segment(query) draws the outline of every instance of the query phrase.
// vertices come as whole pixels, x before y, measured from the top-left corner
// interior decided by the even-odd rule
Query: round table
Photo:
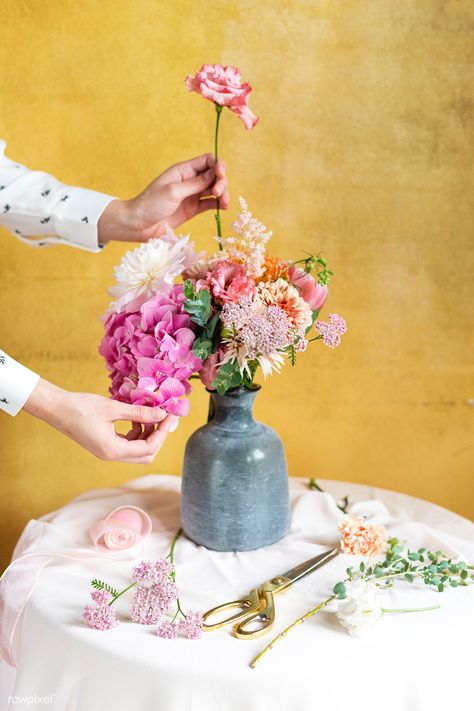
[[[229,627],[205,633],[199,641],[159,639],[150,628],[126,620],[130,597],[124,596],[116,602],[121,625],[109,631],[90,630],[82,620],[82,609],[88,601],[92,578],[105,579],[118,588],[127,586],[134,561],[165,556],[179,524],[179,477],[150,475],[116,488],[89,491],[55,512],[27,525],[14,554],[45,553],[50,559],[37,578],[16,630],[14,649],[17,671],[1,662],[0,707],[2,711],[26,704],[28,709],[42,709],[47,705],[58,711],[290,711],[344,711],[348,708],[374,711],[435,711],[447,708],[468,708],[472,658],[465,645],[474,638],[473,588],[450,589],[441,594],[419,585],[404,583],[384,593],[384,608],[419,607],[441,604],[439,611],[383,616],[367,638],[350,637],[328,608],[297,628],[252,670],[248,664],[271,638],[272,632],[260,639],[237,640]],[[175,562],[182,604],[188,609],[203,610],[245,594],[252,587],[337,544],[338,523],[343,515],[335,503],[338,496],[349,495],[349,512],[387,526],[390,535],[405,540],[411,548],[441,549],[454,558],[474,560],[474,524],[434,504],[386,490],[341,482],[319,481],[326,493],[309,490],[307,480],[291,478],[292,526],[286,538],[268,548],[240,553],[211,552],[182,537],[176,545]],[[153,532],[140,551],[97,558],[87,533],[90,526],[118,506],[129,504],[145,509],[153,520]],[[334,583],[345,577],[345,568],[355,562],[350,556],[341,555],[276,598],[275,633],[331,594]],[[72,559],[56,556],[57,551],[87,551],[84,558]]]

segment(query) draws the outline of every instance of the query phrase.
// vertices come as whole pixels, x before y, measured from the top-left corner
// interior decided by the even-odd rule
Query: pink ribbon
[[[137,547],[152,531],[152,522],[147,513],[135,506],[121,506],[110,512],[106,518],[96,522],[88,531],[95,548],[78,546],[64,535],[60,528],[44,520],[34,520],[29,522],[20,539],[16,557],[6,569],[0,578],[0,655],[10,665],[17,667],[14,656],[15,634],[19,626],[22,614],[31,595],[41,572],[53,560],[64,558],[72,560],[88,560],[96,558],[120,560],[135,560],[139,551]],[[40,549],[41,540],[48,541],[47,548]]]
[[[138,507],[132,506],[122,506],[115,509],[104,519],[97,522],[90,528],[89,533],[91,539],[96,549],[106,553],[112,550],[126,550],[135,546],[141,542],[151,533],[152,527],[152,523],[148,514]]]

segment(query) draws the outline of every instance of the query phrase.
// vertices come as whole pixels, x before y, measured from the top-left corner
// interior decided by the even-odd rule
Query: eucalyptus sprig
[[[471,584],[474,580],[474,566],[462,561],[454,562],[451,558],[441,551],[432,552],[423,547],[415,551],[408,549],[396,538],[391,538],[383,560],[367,565],[362,561],[358,567],[352,566],[346,569],[346,579],[334,585],[332,595],[297,619],[278,634],[249,664],[253,669],[269,651],[293,629],[307,620],[335,600],[344,600],[347,596],[347,583],[360,580],[384,589],[394,586],[396,580],[403,580],[410,583],[420,581],[429,587],[441,593],[449,586],[454,588]],[[391,610],[382,608],[382,612],[411,612],[437,609],[438,605],[424,608],[414,608]]]

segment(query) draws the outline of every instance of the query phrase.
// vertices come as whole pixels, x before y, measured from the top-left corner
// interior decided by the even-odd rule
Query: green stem
[[[324,337],[321,335],[319,335],[313,338],[308,340],[308,343],[318,340],[322,339]]]
[[[168,556],[166,557],[170,559],[171,565],[174,565],[174,552],[176,544],[183,532],[183,528],[180,528],[175,535],[172,542]],[[175,614],[172,620],[172,624],[180,613],[186,619],[186,615],[182,609],[179,597],[176,601],[177,605],[177,609]],[[174,569],[170,576],[176,581],[176,573]]]
[[[216,117],[215,133],[214,148],[214,155],[216,163],[218,159],[218,140],[220,117],[222,112],[223,106],[215,103]],[[222,232],[221,225],[219,204],[220,204],[219,198],[216,199],[217,204],[215,217],[217,229],[218,237],[222,239]],[[223,249],[221,241],[219,241],[219,251]]]
[[[419,608],[409,608],[389,609],[381,608],[382,614],[393,613],[405,613],[414,612],[429,611],[441,608],[440,604],[435,606]]]
[[[271,650],[276,643],[285,637],[295,627],[308,619],[325,607],[337,597],[333,594],[331,597],[321,603],[301,617],[296,620],[282,631],[251,661],[249,666],[253,669],[266,653]]]
[[[138,583],[134,582],[125,588],[115,596],[113,598],[108,604],[111,605],[121,596],[136,585]]]
[[[169,553],[168,552],[167,558],[170,558],[170,561],[173,566],[174,562],[174,550],[177,542],[183,532],[183,528],[180,528],[175,535],[172,542]]]

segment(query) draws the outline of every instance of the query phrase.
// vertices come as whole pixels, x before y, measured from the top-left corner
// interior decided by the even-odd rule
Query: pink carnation
[[[195,338],[194,325],[184,308],[185,298],[182,285],[175,285],[165,294],[154,296],[143,303],[139,311],[133,312],[110,313],[105,323],[105,332],[98,352],[105,358],[110,374],[111,384],[109,391],[113,398],[124,402],[161,407],[168,412],[180,416],[186,415],[190,409],[186,396],[190,391],[189,377],[201,369],[202,361],[193,354],[193,346]]]
[[[207,280],[210,290],[216,301],[221,304],[229,302],[236,302],[241,297],[251,300],[256,291],[255,281],[247,275],[245,268],[242,264],[235,263],[227,260],[221,260],[215,267],[212,272],[208,273]]]
[[[254,115],[248,106],[248,97],[252,90],[251,86],[247,83],[242,83],[240,72],[237,68],[230,66],[223,66],[219,64],[205,64],[195,76],[188,75],[185,80],[187,90],[196,92],[205,98],[221,106],[226,106],[240,117],[247,130],[251,130],[258,122],[258,117]]]
[[[385,527],[369,523],[360,517],[347,516],[339,523],[339,529],[341,532],[341,552],[353,555],[360,555],[365,556],[381,554],[386,548],[388,539],[388,535]]]

